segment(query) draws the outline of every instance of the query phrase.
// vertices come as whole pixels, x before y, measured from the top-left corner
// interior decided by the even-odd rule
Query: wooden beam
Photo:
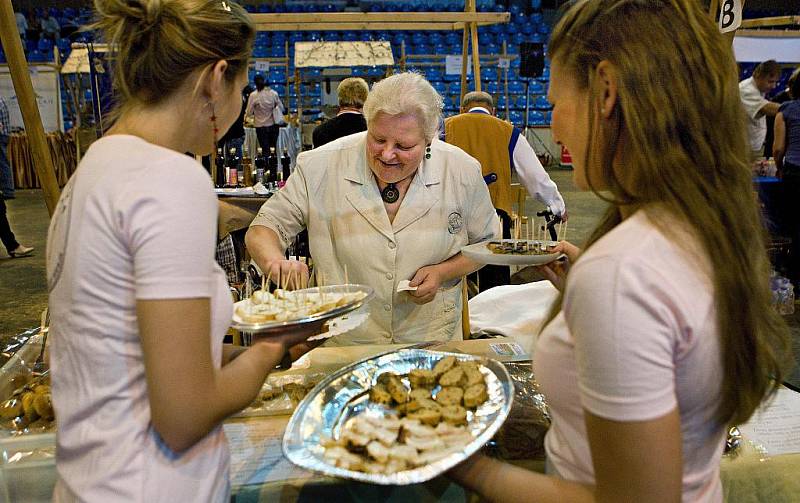
[[[475,91],[481,91],[480,60],[479,54],[478,33],[478,26],[476,22],[470,22],[472,58],[473,65],[473,78],[475,85]],[[470,13],[475,13],[476,9],[476,0],[467,0],[467,7]]]
[[[256,24],[283,24],[323,23],[334,24],[351,22],[362,23],[368,22],[375,23],[405,23],[420,22],[424,23],[433,22],[447,23],[464,22],[482,22],[491,24],[508,23],[511,15],[507,12],[392,12],[362,13],[338,12],[336,13],[284,13],[262,14],[250,14]]]
[[[776,30],[740,29],[736,31],[736,36],[742,36],[764,38],[796,38],[800,37],[800,30]]]
[[[29,75],[29,68],[25,58],[17,28],[11,0],[0,0],[0,40],[8,62],[14,88],[22,115],[28,142],[30,146],[34,162],[35,171],[42,187],[45,200],[50,216],[55,211],[60,194],[60,190],[56,180],[54,167],[32,84]]]
[[[372,30],[376,31],[413,30],[433,30],[450,31],[458,29],[464,24],[458,23],[443,23],[439,22],[423,23],[384,23],[362,22],[328,23],[321,22],[317,23],[278,23],[256,24],[257,31],[357,31]]]
[[[769,17],[753,19],[743,20],[740,26],[740,29],[745,28],[768,27],[772,27],[794,25],[800,25],[800,16],[779,16],[775,17]]]
[[[461,84],[461,89],[459,101],[459,109],[464,96],[467,92],[468,47],[469,47],[469,25],[465,23],[463,30],[462,43],[461,76],[460,80]]]

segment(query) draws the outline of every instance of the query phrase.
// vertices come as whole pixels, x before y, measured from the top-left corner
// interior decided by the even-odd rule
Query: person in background
[[[774,142],[774,128],[775,116],[766,116],[767,131],[765,139],[764,155],[767,159],[774,156],[772,147]],[[798,67],[791,75],[787,81],[787,85],[785,89],[771,97],[770,101],[777,103],[780,105],[792,99],[789,92],[792,82],[800,76],[800,67]]]
[[[796,289],[800,286],[800,232],[800,79],[800,70],[794,72],[789,82],[788,92],[790,100],[781,104],[779,111],[775,118],[775,136],[772,148],[778,176],[783,179],[784,203],[783,218],[790,238],[795,245],[791,247],[789,262],[789,276]]]
[[[370,305],[370,316],[360,327],[329,339],[327,345],[382,344],[461,339],[461,277],[481,267],[460,253],[462,246],[495,238],[496,217],[478,162],[458,148],[438,140],[437,135],[443,100],[423,76],[409,72],[396,74],[376,83],[363,105],[368,131],[350,135],[299,155],[295,169],[284,187],[265,202],[246,234],[247,249],[263,271],[274,279],[296,275],[304,284],[309,272],[305,263],[285,258],[285,249],[300,231],[307,228],[316,277],[328,284],[356,283],[371,286],[376,294]],[[411,291],[397,291],[401,281],[408,280]]]
[[[780,66],[773,60],[767,60],[756,66],[751,77],[743,80],[739,83],[739,89],[741,101],[747,116],[747,133],[750,143],[751,150],[750,161],[759,158],[764,154],[764,143],[767,131],[766,116],[776,116],[780,104],[765,99],[765,95],[776,87],[780,76]]]
[[[52,39],[55,43],[60,37],[60,26],[58,21],[55,17],[53,12],[51,8],[48,12],[46,16],[41,20],[42,36]]]
[[[337,88],[337,94],[339,109],[336,116],[315,128],[312,135],[313,146],[316,148],[339,138],[366,130],[367,125],[362,112],[363,106],[369,92],[368,84],[364,79],[357,77],[351,77],[341,81]]]
[[[34,247],[27,247],[17,242],[7,217],[7,209],[5,199],[15,199],[13,176],[7,154],[7,150],[10,131],[10,120],[6,100],[0,95],[0,239],[10,257],[15,258],[28,256],[34,251]]]
[[[107,134],[93,143],[63,190],[48,231],[47,264],[52,343],[50,359],[57,432],[55,502],[230,502],[229,452],[221,421],[254,401],[268,373],[289,356],[289,351],[321,326],[255,341],[249,348],[222,345],[231,320],[232,300],[225,274],[214,261],[218,205],[210,179],[198,162],[182,153],[210,154],[221,130],[226,131],[238,115],[256,28],[239,3],[214,0],[95,0],[96,24],[113,51],[116,119]]]
[[[252,118],[253,123],[255,128],[259,143],[265,155],[269,155],[271,148],[275,148],[276,154],[280,155],[277,151],[277,144],[280,125],[275,123],[274,118],[274,111],[276,107],[284,108],[279,96],[277,92],[267,86],[263,75],[255,75],[254,82],[256,89],[249,95],[245,114],[246,118]]]
[[[225,134],[219,141],[219,144],[224,146],[223,153],[227,156],[229,152],[230,148],[235,148],[238,156],[241,158],[242,154],[242,147],[245,139],[244,120],[249,96],[252,91],[252,87],[248,84],[242,90],[242,101],[240,114]],[[255,156],[257,152],[250,152],[251,157]]]
[[[15,11],[15,19],[18,30],[20,36],[23,40],[27,38],[28,23],[25,14],[19,11]]]
[[[552,422],[546,436],[547,476],[478,454],[452,470],[450,476],[492,501],[518,501],[524,497],[541,502],[723,502],[720,462],[729,425],[744,424],[760,404],[779,387],[791,356],[788,327],[772,306],[764,232],[752,186],[737,80],[737,69],[730,43],[696,0],[578,0],[557,23],[548,46],[551,68],[548,99],[553,106],[551,125],[554,139],[572,152],[575,183],[580,189],[601,192],[611,205],[581,251],[564,241],[553,249],[568,255],[570,269],[555,263],[541,268],[562,292],[538,338],[534,356],[534,374],[548,400]]]
[[[512,205],[511,184],[512,170],[516,171],[522,184],[528,193],[543,204],[555,215],[567,221],[567,213],[564,201],[556,185],[549,177],[524,135],[511,124],[496,117],[493,99],[487,92],[474,91],[466,94],[462,100],[460,114],[446,119],[444,123],[445,141],[462,149],[480,162],[484,176],[495,174],[498,180],[488,185],[492,201],[503,223],[503,238],[510,238]],[[485,266],[478,273],[480,291],[510,283],[510,269],[506,266]]]

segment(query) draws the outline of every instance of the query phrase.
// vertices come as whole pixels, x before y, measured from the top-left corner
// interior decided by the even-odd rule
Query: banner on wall
[[[46,133],[57,131],[63,131],[63,124],[61,110],[61,97],[58,72],[55,67],[44,65],[31,65],[29,69],[30,77],[36,97],[43,126]],[[24,125],[8,65],[0,65],[0,95],[6,100],[12,129],[24,129]]]

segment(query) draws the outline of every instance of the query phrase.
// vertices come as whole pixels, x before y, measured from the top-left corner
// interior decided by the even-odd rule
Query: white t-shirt
[[[747,127],[748,137],[750,141],[751,150],[758,151],[762,149],[766,136],[767,128],[765,115],[761,110],[769,101],[765,99],[765,94],[758,90],[752,76],[739,83],[740,97],[747,116]]]
[[[560,476],[569,480],[592,484],[595,480],[583,412],[584,408],[597,416],[616,421],[641,421],[659,418],[677,407],[680,415],[683,461],[683,502],[722,502],[719,467],[727,428],[713,419],[718,406],[723,375],[712,283],[707,271],[706,260],[686,251],[694,241],[688,237],[679,243],[667,238],[654,226],[642,210],[624,221],[585,252],[570,271],[561,312],[542,332],[535,351],[535,374],[549,401],[553,421],[545,442],[548,458]]]
[[[222,339],[232,316],[232,304],[225,275],[213,259],[218,207],[209,177],[194,159],[133,136],[111,135],[94,142],[63,192],[49,229],[47,257],[52,350],[51,357],[54,407],[58,418],[56,467],[58,475],[54,501],[136,501],[140,502],[227,501],[229,493],[227,442],[221,427],[216,428],[194,446],[180,455],[173,453],[153,430],[136,314],[137,299],[211,298],[211,334],[196,334],[210,341],[215,366],[221,366]]]

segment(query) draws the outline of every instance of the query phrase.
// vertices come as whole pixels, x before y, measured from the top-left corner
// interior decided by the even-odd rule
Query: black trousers
[[[783,208],[781,218],[783,225],[788,236],[792,241],[790,250],[788,271],[789,279],[796,285],[800,284],[800,166],[784,162],[782,181],[783,189]]]
[[[0,196],[0,239],[8,252],[11,252],[17,249],[20,245],[16,240],[11,228],[6,214],[7,210],[4,199]]]
[[[256,127],[256,132],[259,144],[262,149],[264,155],[268,156],[270,152],[270,148],[275,148],[276,155],[280,158],[280,154],[277,150],[277,144],[280,126],[276,125],[261,127]],[[254,156],[254,153],[250,154]]]
[[[496,286],[505,285],[510,284],[510,266],[486,265],[477,272],[472,274],[469,279],[473,281],[477,275],[479,291],[482,292]],[[496,209],[497,214],[499,215],[502,221],[502,237],[508,240],[511,236],[510,227],[511,229],[511,218],[504,210]]]

